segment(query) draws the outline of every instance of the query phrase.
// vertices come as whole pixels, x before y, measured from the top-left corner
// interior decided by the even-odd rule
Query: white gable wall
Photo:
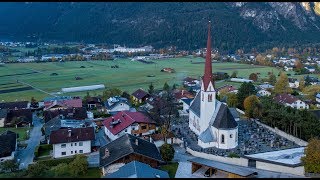
[[[91,141],[89,140],[87,141],[80,141],[76,142],[64,143],[53,144],[53,157],[56,158],[64,157],[68,156],[72,156],[77,154],[90,153],[91,151]],[[82,146],[80,146],[79,142],[82,142]],[[65,147],[62,147],[62,144],[65,144]],[[62,155],[63,152],[67,153],[64,155]],[[82,150],[82,153],[80,153],[80,150]]]

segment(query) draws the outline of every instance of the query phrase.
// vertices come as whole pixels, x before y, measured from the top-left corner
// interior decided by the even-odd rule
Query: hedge
[[[56,159],[44,160],[40,160],[36,163],[40,163],[46,165],[46,166],[51,167],[56,166],[62,163],[64,163],[68,164],[72,162],[75,158],[76,157],[72,157],[70,158]]]

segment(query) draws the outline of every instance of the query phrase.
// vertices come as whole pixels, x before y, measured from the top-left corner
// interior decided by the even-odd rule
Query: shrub
[[[87,173],[88,169],[88,164],[86,156],[82,155],[76,155],[76,157],[69,165],[70,172],[73,177],[76,177],[80,175],[85,175]]]
[[[166,144],[163,144],[160,148],[160,153],[163,159],[167,162],[171,161],[173,159],[175,150],[174,149],[172,145],[170,144],[164,143]]]
[[[51,168],[51,169],[49,170],[53,172],[55,177],[62,177],[70,175],[69,169],[69,165],[65,163],[62,163],[58,165]]]
[[[238,154],[234,153],[230,153],[228,156],[228,157],[233,158],[240,158],[240,157]]]
[[[37,162],[37,163],[29,165],[27,170],[28,176],[33,177],[40,177],[44,175],[49,168],[49,167],[44,164]]]
[[[45,160],[39,161],[37,162],[43,164],[49,167],[56,166],[62,163],[64,163],[68,164],[72,162],[75,158],[76,157],[71,157],[73,158],[56,159]]]

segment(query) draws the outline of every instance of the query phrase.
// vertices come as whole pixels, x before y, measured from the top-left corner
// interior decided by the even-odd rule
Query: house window
[[[66,148],[66,144],[61,144],[61,148]]]
[[[66,155],[66,152],[61,152],[61,155]]]
[[[71,143],[71,146],[73,146],[73,143]]]
[[[77,146],[77,143],[75,143],[75,146]]]
[[[75,155],[77,152],[77,150],[75,150]]]
[[[212,94],[209,94],[208,97],[208,102],[212,102]]]
[[[234,137],[232,136],[234,135],[230,134],[230,138]]]
[[[221,143],[224,144],[225,142],[224,135],[222,133],[221,138]]]
[[[83,153],[83,150],[79,150],[79,153]]]
[[[71,154],[73,154],[73,151],[71,151]]]
[[[127,129],[125,129],[125,132],[127,132]]]
[[[79,146],[83,146],[83,142],[79,142]]]
[[[144,126],[141,126],[142,131],[143,130],[147,128],[145,124]]]
[[[202,101],[204,101],[204,94],[202,92]]]

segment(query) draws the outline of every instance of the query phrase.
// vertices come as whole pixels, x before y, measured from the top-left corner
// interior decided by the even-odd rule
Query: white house
[[[274,100],[277,102],[286,106],[289,106],[296,109],[309,109],[309,105],[301,100],[290,94],[280,94],[276,96],[275,95]]]
[[[316,102],[318,103],[316,103],[318,108],[320,108],[320,93],[317,93],[316,96]]]
[[[294,88],[298,88],[299,86],[299,81],[295,78],[288,78],[289,83],[289,87]]]
[[[274,86],[270,84],[266,83],[258,86],[260,89],[265,89],[263,90],[270,89],[274,89]]]
[[[49,143],[53,145],[53,155],[52,153],[53,158],[58,158],[80,154],[91,153],[91,142],[96,139],[95,138],[94,129],[93,127],[87,127],[83,128],[59,129],[51,132],[50,136]]]
[[[123,111],[119,112],[113,116],[105,119],[103,122],[105,133],[109,139],[113,140],[112,141],[125,134],[131,134],[137,136],[142,136],[149,135],[154,133],[156,129],[156,123],[145,115],[143,113],[139,112]]]
[[[292,71],[293,69],[293,67],[291,66],[284,66],[284,70],[287,71]]]
[[[128,99],[122,97],[116,96],[114,97],[110,97],[105,103],[106,108],[107,112],[107,113],[111,113],[111,114],[122,111],[126,111],[130,109],[130,105],[128,101]]]
[[[257,94],[257,95],[262,96],[270,96],[271,94],[272,93],[264,89],[262,89],[258,91]]]
[[[8,112],[8,110],[6,109],[0,109],[0,127],[4,127]]]
[[[314,67],[310,66],[306,67],[303,67],[306,69],[311,73],[315,72],[316,69]]]
[[[206,52],[205,70],[204,75],[201,81],[201,89],[196,95],[190,106],[189,113],[189,127],[198,137],[198,145],[203,148],[214,147],[221,149],[231,149],[237,147],[238,143],[238,125],[227,106],[216,99],[216,92],[213,85],[212,70],[211,54]],[[207,51],[211,53],[210,22],[209,24],[208,38],[207,47]]]
[[[4,131],[0,136],[0,162],[2,162],[8,160],[12,160],[16,157],[15,156],[17,149],[17,135],[15,132],[9,131]]]

